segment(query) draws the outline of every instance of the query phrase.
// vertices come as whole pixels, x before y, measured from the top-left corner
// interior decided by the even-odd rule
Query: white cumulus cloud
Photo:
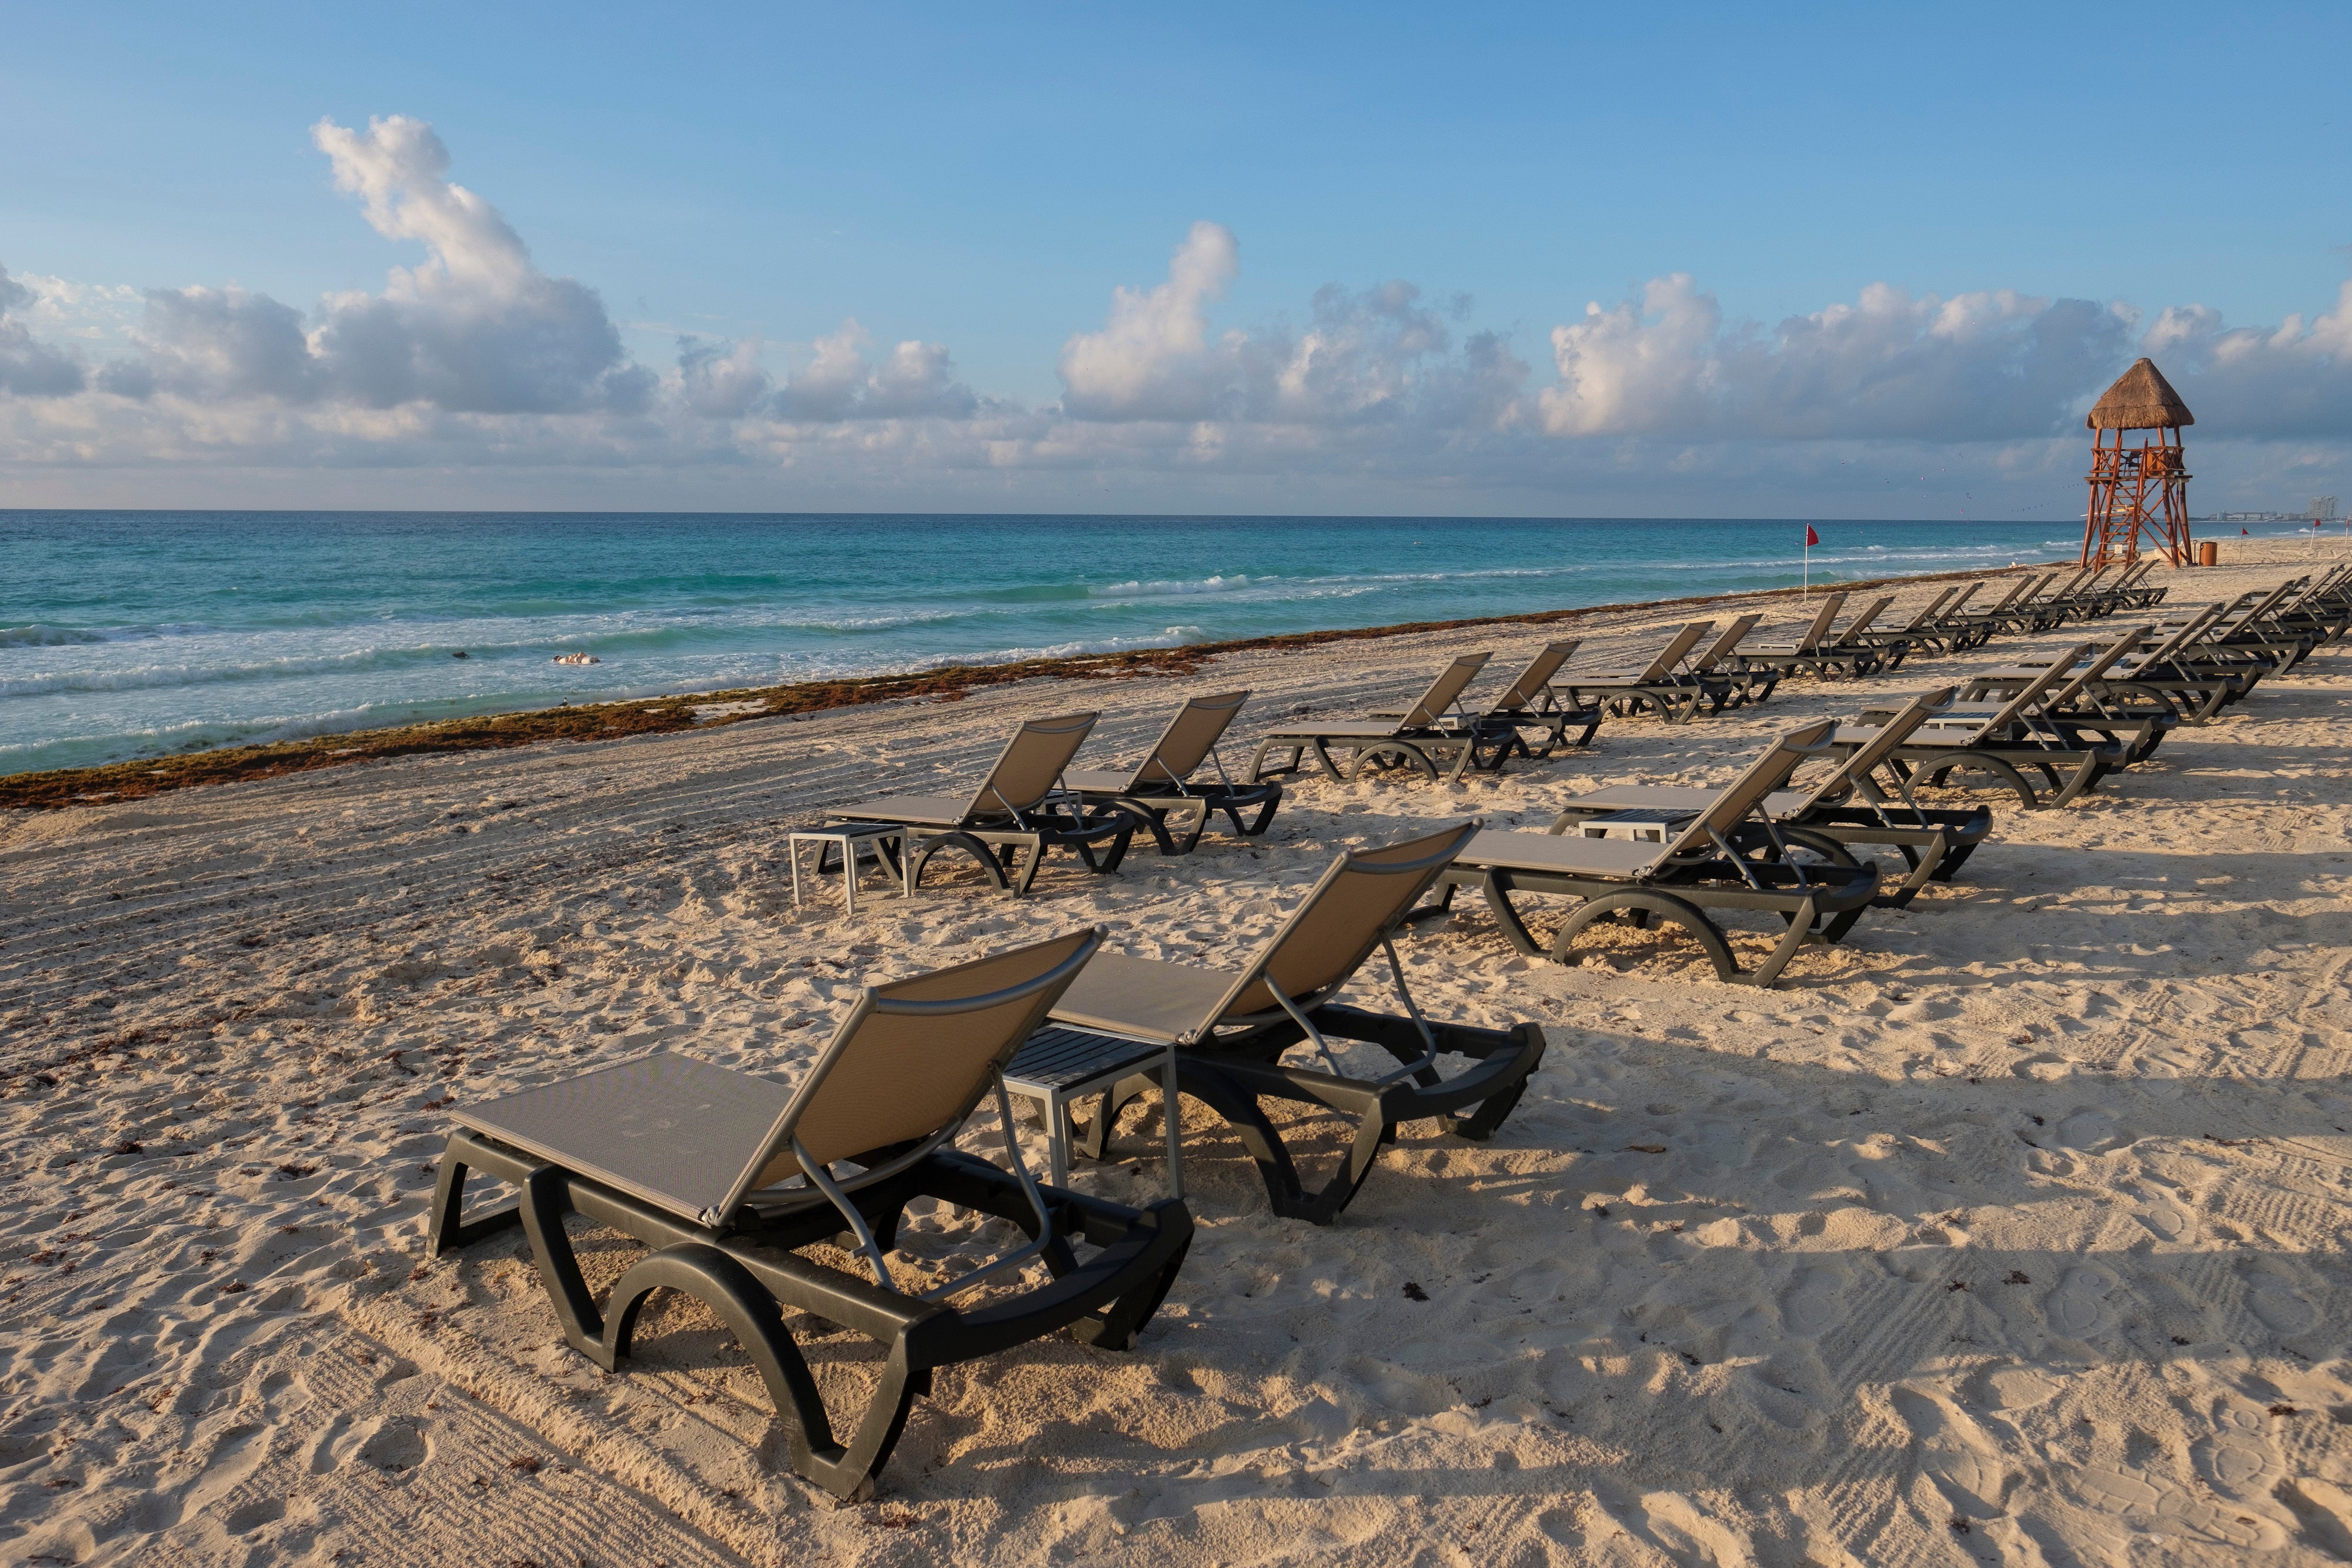
[[[33,289],[11,277],[5,266],[0,266],[0,392],[29,397],[61,397],[82,391],[86,375],[81,361],[35,339],[27,327],[13,314],[36,300]]]
[[[193,397],[268,397],[289,402],[345,402],[383,409],[417,402],[464,413],[536,413],[641,408],[655,388],[651,373],[626,361],[618,334],[593,289],[573,279],[549,276],[535,267],[521,239],[488,201],[446,179],[450,154],[427,123],[394,115],[372,120],[364,133],[320,120],[311,134],[331,162],[337,188],[361,198],[367,221],[387,238],[420,243],[427,253],[420,265],[392,268],[383,292],[331,294],[312,318],[268,297],[233,287],[152,290],[138,340],[142,352],[112,367],[100,384],[129,396],[164,392]]]
[[[1357,293],[1331,284],[1313,296],[1307,327],[1213,333],[1206,312],[1239,273],[1238,246],[1229,229],[1199,221],[1174,251],[1166,281],[1150,289],[1118,287],[1103,328],[1069,338],[1059,360],[1066,414],[1083,421],[1214,422],[1331,426],[1367,423],[1423,423],[1433,429],[1507,423],[1528,371],[1497,333],[1475,333],[1456,357],[1445,316],[1466,314],[1469,301],[1457,298],[1444,312],[1428,307],[1415,284],[1393,280]]]
[[[2292,313],[2277,327],[2225,329],[2220,312],[2200,305],[2161,311],[2143,340],[2143,351],[2158,358],[2204,428],[2252,428],[2277,440],[2318,437],[2340,440],[2352,431],[2352,281],[2340,285],[2335,307],[2311,319]]]
[[[2052,434],[2128,356],[2134,322],[2128,315],[2084,301],[2038,299],[2003,289],[1941,298],[1874,283],[1854,301],[1786,319],[1769,331],[1752,323],[1727,324],[1717,301],[1685,273],[1652,279],[1638,300],[1588,305],[1583,319],[1554,328],[1551,338],[1558,382],[1538,394],[1544,429],[1557,436],[1647,434],[1689,439],[1903,439],[1995,440]]]

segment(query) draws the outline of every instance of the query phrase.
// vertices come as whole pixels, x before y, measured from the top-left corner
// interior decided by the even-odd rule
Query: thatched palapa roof
[[[2099,399],[2085,419],[2087,429],[2139,429],[2188,426],[2195,422],[2190,411],[2150,360],[2144,357],[2137,361]]]

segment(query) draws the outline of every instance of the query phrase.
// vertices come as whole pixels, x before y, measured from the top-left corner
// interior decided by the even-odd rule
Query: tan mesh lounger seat
[[[1604,670],[1576,672],[1561,678],[1572,703],[1580,706],[1596,702],[1618,717],[1653,711],[1668,723],[1687,723],[1704,706],[1709,713],[1720,713],[1738,688],[1730,678],[1706,678],[1683,669],[1684,663],[1715,625],[1711,620],[1685,623],[1645,666],[1636,670]]]
[[[1906,907],[1930,882],[1948,882],[1990,834],[1991,813],[1985,806],[1953,811],[1921,808],[1909,795],[1907,782],[1889,772],[1893,797],[1874,779],[1904,739],[1953,699],[1953,687],[1915,694],[1890,714],[1869,745],[1849,751],[1808,789],[1775,789],[1757,807],[1791,844],[1813,849],[1837,865],[1855,864],[1850,851],[1856,845],[1888,845],[1903,854],[1911,873],[1900,885],[1881,888],[1874,902],[1884,907]],[[1721,797],[1722,789],[1700,787],[1621,785],[1580,794],[1566,804],[1549,831],[1578,834],[1592,821],[1641,824],[1631,829],[1669,836]]]
[[[820,1055],[790,1082],[738,1071],[675,1053],[657,1054],[457,1110],[432,1206],[432,1248],[436,1256],[520,1224],[568,1343],[610,1372],[628,1354],[646,1299],[667,1288],[699,1300],[736,1338],[768,1386],[795,1471],[840,1497],[866,1495],[933,1370],[1063,1330],[1100,1349],[1125,1349],[1165,1294],[1188,1248],[1192,1222],[1180,1199],[1136,1208],[1039,1185],[1023,1165],[1002,1070],[1096,951],[1100,934],[1089,928],[950,968],[864,989]],[[1031,1235],[1027,1244],[924,1290],[898,1277],[889,1263],[901,1210],[917,1197],[1014,1221]],[[839,1438],[786,1314],[808,1313],[886,1346],[876,1392],[845,1439]],[[647,1247],[600,1304],[583,1275],[562,1218],[573,1210]],[[955,1134],[993,1091],[1004,1166],[954,1149]],[[519,1202],[468,1218],[463,1208],[469,1170],[519,1188]],[[871,1278],[845,1271],[805,1252],[834,1242],[846,1225]],[[964,1308],[953,1301],[993,1281],[992,1294]],[[1034,1265],[1051,1277],[1040,1285],[1018,1278]],[[1101,1249],[1081,1263],[1071,1242]]]
[[[1545,643],[1504,692],[1467,724],[1497,737],[1507,736],[1508,753],[1537,760],[1547,758],[1563,743],[1579,748],[1589,744],[1603,716],[1598,706],[1575,706],[1563,702],[1552,682],[1580,644],[1580,639],[1564,639]],[[1402,712],[1374,712],[1373,720],[1396,720],[1406,716]],[[1577,740],[1565,741],[1567,729],[1582,726]],[[1462,728],[1461,722],[1441,717],[1440,727]],[[1530,745],[1528,733],[1541,731],[1541,739]]]
[[[1257,1164],[1276,1213],[1328,1224],[1353,1200],[1399,1124],[1433,1118],[1465,1138],[1488,1139],[1517,1102],[1545,1048],[1541,1030],[1530,1022],[1504,1030],[1426,1021],[1405,987],[1391,935],[1475,829],[1466,823],[1406,842],[1340,855],[1263,947],[1237,971],[1110,954],[1098,957],[1056,1004],[1052,1019],[1059,1029],[1177,1045],[1179,1088],[1223,1115]],[[1349,1152],[1319,1188],[1304,1184],[1288,1145],[1265,1108],[1272,1101],[1319,1106],[1356,1124]],[[1376,953],[1385,953],[1402,1015],[1341,1005],[1335,998]],[[1104,1098],[1085,1137],[1089,1152],[1100,1157],[1121,1103],[1150,1083],[1137,1077]],[[1330,1042],[1353,1040],[1380,1047],[1400,1065],[1370,1077],[1341,1064]],[[1303,1044],[1314,1051],[1319,1066],[1286,1064],[1284,1053]],[[1471,1058],[1471,1066],[1448,1077],[1438,1060],[1450,1054]]]
[[[1462,695],[1493,655],[1488,651],[1456,657],[1402,716],[1393,720],[1293,720],[1276,727],[1261,740],[1249,767],[1250,782],[1306,769],[1310,754],[1315,765],[1336,782],[1356,778],[1373,766],[1409,768],[1435,780],[1456,781],[1473,766],[1486,771],[1499,771],[1508,755],[1508,744],[1480,727],[1459,706]],[[1351,755],[1344,771],[1329,754],[1335,745]]]
[[[1236,784],[1226,775],[1215,747],[1251,694],[1244,689],[1187,699],[1145,757],[1131,769],[1066,769],[1065,784],[1083,797],[1123,808],[1149,826],[1161,855],[1188,853],[1195,847],[1213,813],[1223,811],[1238,835],[1254,838],[1265,834],[1284,795],[1279,782]],[[1218,778],[1215,783],[1195,783],[1192,777],[1203,761],[1214,759]],[[1245,825],[1242,812],[1255,810],[1256,817]]]
[[[1923,775],[1931,785],[1943,786],[1954,771],[1983,771],[2014,792],[2028,810],[2051,809],[2069,802],[2125,760],[2125,747],[2110,741],[2089,742],[2036,716],[2037,704],[2093,647],[2086,643],[2076,644],[1991,714],[1922,726],[1895,749],[1887,767],[1906,783]],[[1842,749],[1868,746],[1875,737],[1877,726],[1864,722],[1838,725],[1830,744]],[[2028,780],[2026,770],[2036,772],[2046,781],[2046,792]]]
[[[1488,830],[1473,838],[1442,876],[1445,891],[1436,909],[1448,910],[1461,887],[1478,886],[1506,938],[1528,956],[1545,956],[1512,901],[1513,894],[1562,894],[1583,901],[1562,925],[1549,949],[1549,956],[1565,961],[1578,934],[1598,918],[1629,918],[1640,927],[1660,918],[1680,926],[1706,951],[1721,979],[1769,987],[1807,940],[1839,941],[1874,898],[1879,880],[1876,865],[1808,862],[1759,808],[1807,760],[1822,756],[1833,726],[1822,719],[1782,735],[1727,788],[1713,794],[1680,830],[1654,842]],[[1741,969],[1724,932],[1706,912],[1710,907],[1769,912],[1788,923],[1774,951],[1751,971]]]
[[[969,796],[893,796],[826,813],[828,823],[887,823],[906,829],[909,891],[918,886],[932,857],[941,849],[954,849],[973,858],[997,888],[1017,897],[1030,889],[1049,849],[1065,845],[1075,848],[1089,870],[1103,875],[1116,872],[1142,818],[1112,805],[1091,805],[1062,783],[1064,772],[1099,717],[1091,712],[1023,721],[982,784]],[[1095,846],[1108,843],[1098,861]],[[1013,857],[1025,851],[1017,870]]]

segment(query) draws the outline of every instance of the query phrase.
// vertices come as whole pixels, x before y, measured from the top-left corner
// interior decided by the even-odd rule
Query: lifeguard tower
[[[2192,560],[2185,488],[2189,480],[2180,430],[2195,422],[2189,410],[2148,358],[2140,358],[2103,394],[2085,419],[2094,434],[2093,467],[2087,477],[2090,492],[2081,564],[2088,566],[2130,565],[2138,559],[2145,533],[2149,551],[2161,550],[2173,567],[2186,566]],[[2126,432],[2143,433],[2137,444],[2126,445]]]

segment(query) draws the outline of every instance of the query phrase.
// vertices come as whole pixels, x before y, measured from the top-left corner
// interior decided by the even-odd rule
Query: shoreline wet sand
[[[863,986],[1089,923],[1120,950],[1229,967],[1252,948],[1335,854],[1469,817],[1539,831],[1567,797],[1612,783],[1720,783],[1790,726],[2106,630],[2105,622],[1853,681],[1790,683],[1762,708],[1679,726],[1610,721],[1590,749],[1449,788],[1405,779],[1299,782],[1269,834],[1092,877],[1061,857],[1019,903],[954,877],[919,894],[790,902],[782,831],[830,807],[969,779],[1024,714],[1101,706],[1089,761],[1132,758],[1184,694],[1254,687],[1234,739],[1295,713],[1354,714],[1418,687],[1445,657],[1490,645],[1501,672],[1546,639],[1545,624],[1433,630],[1229,653],[1164,679],[982,685],[956,702],[882,703],[637,737],[398,757],[205,789],[0,815],[0,1536],[13,1560],[637,1563],[1307,1563],[2017,1561],[2321,1564],[2352,1530],[2352,1274],[2342,1217],[2352,1185],[2352,656],[2330,651],[2062,811],[1994,803],[1995,834],[1956,880],[1799,956],[1778,990],[1725,987],[1692,944],[1623,927],[1570,967],[1516,955],[1475,901],[1400,948],[1424,1010],[1471,1024],[1539,1023],[1550,1050],[1515,1115],[1488,1145],[1409,1124],[1337,1226],[1276,1220],[1241,1145],[1201,1107],[1183,1112],[1194,1248],[1163,1312],[1128,1354],[1043,1340],[940,1375],[869,1502],[839,1508],[785,1473],[759,1379],[715,1320],[676,1300],[647,1309],[636,1359],[610,1377],[568,1351],[513,1232],[429,1261],[423,1220],[449,1108],[666,1047],[756,1071],[804,1062]],[[2172,607],[2206,602],[2345,558],[2296,545],[2170,579]],[[1143,1118],[1073,1185],[1131,1203],[1163,1191],[1156,1126]],[[1648,650],[1686,605],[1589,614],[1595,663]],[[872,1375],[856,1343],[803,1324],[817,1376],[845,1393]],[[628,1254],[583,1233],[594,1284]],[[1344,1144],[1302,1123],[1293,1140],[1328,1158]]]

